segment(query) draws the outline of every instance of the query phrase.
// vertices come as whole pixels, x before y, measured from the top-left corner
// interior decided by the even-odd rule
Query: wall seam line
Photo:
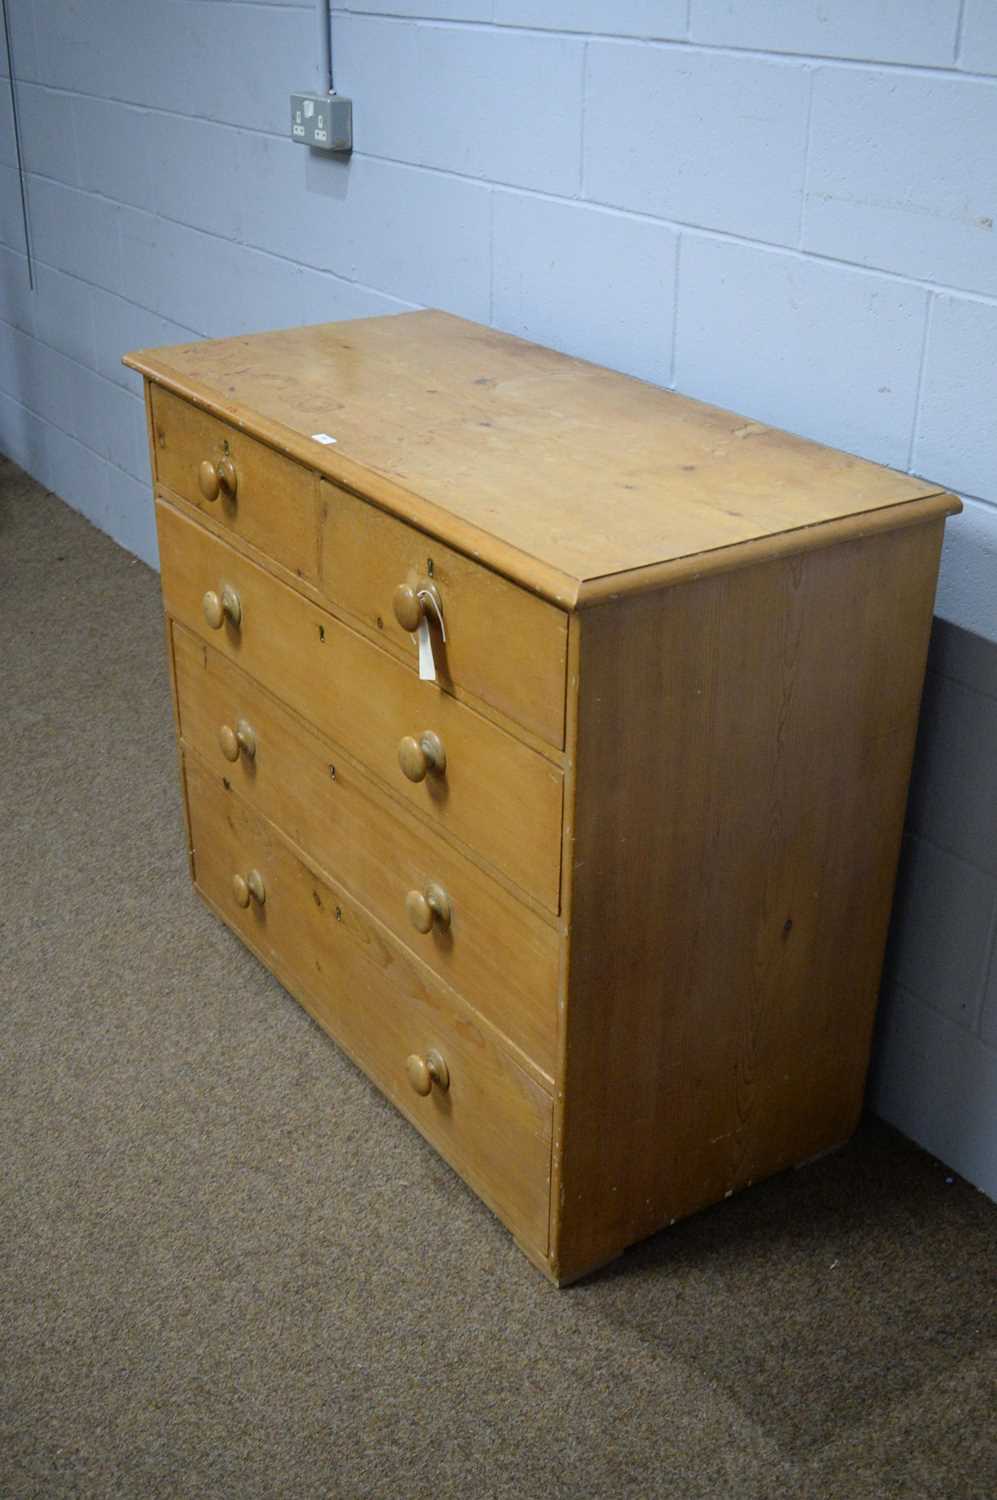
[[[801,196],[797,240],[797,249],[804,254],[806,223],[806,212],[808,199],[812,138],[812,126],[816,73],[816,66],[808,69],[808,93],[806,117],[804,133],[804,149],[803,170],[801,176]]]
[[[953,51],[953,64],[958,69],[961,56],[965,21],[967,0],[959,0],[959,8],[957,17]]]
[[[986,957],[983,969],[976,1029],[978,1040],[985,1045],[990,1045],[983,1035],[983,1028],[986,1018],[987,997],[990,985],[991,973],[997,974],[997,894],[995,894],[992,905],[992,909],[987,941]]]
[[[891,974],[885,974],[880,993],[888,987],[900,993],[906,999],[912,1000],[948,1025],[955,1033],[968,1038],[989,1053],[997,1054],[997,1047],[979,1035],[977,1031],[965,1025],[940,1008],[918,991]]]
[[[597,199],[582,199],[517,183],[479,177],[469,174],[374,153],[354,151],[354,159],[380,162],[414,172],[422,172],[474,186],[484,192],[497,188],[568,205],[637,220],[753,248],[769,254],[790,256],[798,260],[836,267],[849,272],[879,278],[904,286],[913,286],[997,307],[997,291],[991,293],[829,255],[814,249],[803,250],[785,242],[765,240],[694,222],[667,218]],[[144,214],[280,259],[290,259],[253,242],[233,238],[126,200],[114,198],[96,189],[73,184],[34,169],[26,174],[68,191],[80,193],[97,201]],[[348,280],[343,274],[306,261],[292,261],[297,264]]]
[[[499,22],[444,18],[425,15],[397,15],[371,10],[350,10],[350,15],[394,25],[417,23],[438,30],[469,31],[498,30],[509,33],[546,38],[563,37],[632,46],[736,57],[748,57],[789,66],[814,63],[865,71],[935,76],[960,82],[973,81],[997,87],[997,76],[934,64],[876,58],[855,57],[834,53],[781,51],[776,48],[756,48],[726,43],[708,43],[684,37],[656,37],[609,31],[575,30],[566,27],[548,28]]]
[[[935,304],[937,297],[930,289],[927,294],[920,353],[912,414],[911,430],[908,448],[906,468],[908,472],[913,472],[914,457],[919,431],[923,385],[928,355],[929,338]]]

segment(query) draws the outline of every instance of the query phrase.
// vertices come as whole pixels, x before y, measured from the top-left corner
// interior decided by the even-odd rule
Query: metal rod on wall
[[[14,57],[7,8],[8,0],[0,0],[2,6],[3,26],[8,64],[8,80],[10,89],[13,133],[18,175],[29,286],[34,291],[33,264],[25,183],[21,149],[19,121],[15,82]]]
[[[331,48],[331,0],[317,0],[319,35],[319,88],[320,92],[333,92]]]

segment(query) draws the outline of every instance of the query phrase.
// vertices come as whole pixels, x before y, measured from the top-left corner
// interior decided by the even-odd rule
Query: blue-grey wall
[[[997,1193],[997,674],[997,173],[997,4],[992,0],[376,0],[333,7],[335,84],[355,100],[356,151],[349,162],[313,156],[287,139],[288,91],[318,84],[316,9],[295,0],[93,0],[9,0],[37,287],[28,291],[7,85],[0,90],[0,446],[137,555],[156,562],[139,386],[118,364],[126,348],[436,304],[933,479],[965,496],[966,513],[950,526],[872,1099],[888,1118]]]

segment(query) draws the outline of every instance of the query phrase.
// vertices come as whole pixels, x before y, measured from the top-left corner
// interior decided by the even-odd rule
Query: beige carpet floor
[[[574,1289],[556,1292],[525,1262],[497,1222],[197,900],[186,876],[156,577],[6,461],[0,460],[0,1126],[2,1136],[0,1493],[5,1497],[169,1497],[546,1500],[633,1497],[839,1497],[843,1500],[984,1497],[997,1493],[994,1424],[996,1207],[883,1125],[869,1121],[845,1152],[760,1186],[657,1237]]]

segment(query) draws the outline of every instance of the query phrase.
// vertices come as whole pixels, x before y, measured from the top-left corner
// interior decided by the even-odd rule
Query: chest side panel
[[[561,1154],[553,1259],[567,1280],[671,1220],[842,1141],[852,1132],[861,1103],[922,685],[942,528],[936,521],[583,612],[573,822],[570,954],[558,1129]]]

